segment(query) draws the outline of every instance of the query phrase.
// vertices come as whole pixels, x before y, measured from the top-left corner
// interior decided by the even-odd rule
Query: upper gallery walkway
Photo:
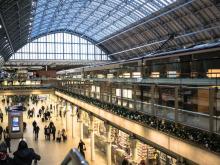
[[[143,140],[152,145],[162,149],[169,153],[174,153],[193,161],[199,164],[205,164],[208,162],[211,164],[216,164],[216,165],[220,163],[220,158],[219,154],[211,152],[206,149],[194,144],[194,143],[178,138],[168,133],[164,133],[163,131],[159,131],[149,126],[144,125],[139,122],[136,122],[123,117],[123,115],[119,116],[104,108],[101,108],[96,105],[94,105],[92,100],[86,102],[84,99],[83,102],[80,98],[74,97],[69,94],[65,92],[59,91],[55,91],[55,95],[56,95],[80,107],[84,110],[103,120],[108,122],[112,125],[116,127],[121,129],[130,134],[134,134],[137,138]]]

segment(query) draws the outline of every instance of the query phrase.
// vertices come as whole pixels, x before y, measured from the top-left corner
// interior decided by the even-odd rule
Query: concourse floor
[[[68,138],[66,142],[61,141],[61,143],[57,143],[57,142],[52,140],[52,135],[50,141],[46,141],[44,135],[44,127],[49,124],[49,121],[45,122],[42,122],[41,119],[36,116],[30,119],[27,118],[27,113],[25,112],[23,116],[24,120],[27,124],[27,128],[25,132],[24,133],[24,137],[26,140],[28,144],[28,146],[34,149],[36,153],[37,153],[41,156],[41,160],[37,163],[40,165],[57,165],[61,164],[62,161],[72,147],[78,148],[77,147],[80,139],[79,134],[80,136],[79,127],[79,123],[76,122],[76,118],[74,121],[75,126],[75,130],[76,131],[72,132],[72,120],[69,113],[68,115],[67,113],[67,120],[64,118],[56,117],[56,113],[53,113],[52,118],[50,121],[53,121],[56,127],[56,133],[63,128],[66,129],[67,126],[67,132]],[[97,149],[95,151],[95,160],[91,162],[90,145],[90,139],[88,138],[84,138],[83,141],[85,142],[86,146],[86,150],[85,154],[86,156],[86,160],[92,165],[103,165],[107,164],[106,159],[104,154],[102,153]],[[37,123],[40,127],[39,139],[36,141],[34,139],[32,123],[35,119]],[[13,152],[17,150],[18,142],[19,144],[19,139],[12,139],[11,142],[11,149],[12,153],[9,154],[13,157]],[[8,120],[8,115],[7,117],[4,110],[5,106],[5,105],[1,103],[0,102],[0,106],[4,114],[4,122],[0,124],[1,125],[5,128],[7,124]],[[30,107],[35,107],[35,109],[38,113],[38,109],[43,105],[46,106],[46,103],[39,103],[38,106],[32,105],[30,103]],[[72,133],[74,134],[74,138],[72,138]]]

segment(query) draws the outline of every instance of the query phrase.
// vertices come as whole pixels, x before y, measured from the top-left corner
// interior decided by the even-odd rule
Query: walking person
[[[67,112],[66,109],[63,113],[64,119],[65,117]]]
[[[60,118],[62,118],[62,111],[60,109],[59,114]]]
[[[86,149],[85,144],[80,138],[80,141],[78,145],[78,148],[83,157],[85,158],[85,153],[84,152]]]
[[[51,129],[51,132],[53,136],[53,140],[55,140],[56,131],[56,127],[53,125]]]
[[[38,140],[38,137],[40,129],[38,125],[35,127],[35,132],[34,130],[35,134],[35,140]]]
[[[27,112],[27,118],[30,119],[30,108]]]
[[[4,131],[4,140],[9,151],[10,154],[11,152],[11,147],[10,149],[11,145],[11,139],[8,132],[5,130]]]
[[[4,127],[0,126],[0,140],[1,142],[3,132],[3,128]]]
[[[47,140],[51,141],[50,140],[50,135],[51,133],[49,125],[46,129],[46,132]]]
[[[0,110],[0,118],[2,124],[3,122],[3,113],[1,109]]]
[[[31,165],[33,160],[38,161],[41,159],[40,155],[36,154],[33,148],[28,148],[28,147],[27,143],[23,140],[22,139],[19,143],[17,151],[16,150],[13,154],[14,156],[13,161],[13,165]]]
[[[8,107],[6,105],[5,110],[6,116],[8,112]]]
[[[41,119],[42,112],[41,108],[40,110],[39,108],[39,116]]]
[[[36,121],[34,120],[32,124],[33,128],[33,133],[35,133],[35,128],[37,125]]]
[[[45,124],[44,130],[45,140],[47,140],[47,126]]]

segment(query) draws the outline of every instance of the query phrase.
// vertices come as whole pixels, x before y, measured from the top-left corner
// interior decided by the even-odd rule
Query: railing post
[[[214,113],[214,108],[215,94],[215,88],[209,88],[209,131],[212,132],[213,132],[214,124],[214,119],[213,121],[214,117],[213,119]]]
[[[83,93],[85,97],[86,95],[86,81],[82,81],[84,82],[83,87]]]
[[[133,94],[134,98],[132,99],[134,100],[133,105],[133,109],[136,110],[137,110],[137,105],[136,107],[137,101],[137,97],[136,93],[137,89],[137,85],[134,85],[133,88],[134,93]],[[129,105],[128,106],[129,108]]]
[[[120,106],[123,106],[123,88],[121,83],[120,86],[121,91],[120,100],[120,104],[121,102]]]
[[[155,101],[155,88],[156,88],[154,83],[151,87],[151,111],[153,112],[154,116],[156,116],[156,112],[154,107]]]
[[[110,98],[110,102],[112,105],[112,84],[110,82],[110,94],[109,92]]]
[[[178,102],[179,88],[177,85],[175,88],[175,122],[177,125],[178,121],[178,112],[179,106]]]

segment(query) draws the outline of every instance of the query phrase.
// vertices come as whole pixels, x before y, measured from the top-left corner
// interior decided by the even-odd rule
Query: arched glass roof
[[[13,60],[68,60],[75,61],[73,60],[94,61],[102,61],[109,60],[107,55],[100,48],[96,46],[92,43],[78,36],[69,34],[67,33],[56,33],[54,34],[49,34],[49,35],[38,38],[27,44],[17,51],[10,59]]]
[[[32,27],[31,38],[35,37],[42,34],[47,33],[58,30],[67,31],[69,30],[82,35],[90,38],[95,41],[99,41],[106,37],[139,20],[159,10],[176,1],[177,0],[38,0],[36,9],[34,15]]]

